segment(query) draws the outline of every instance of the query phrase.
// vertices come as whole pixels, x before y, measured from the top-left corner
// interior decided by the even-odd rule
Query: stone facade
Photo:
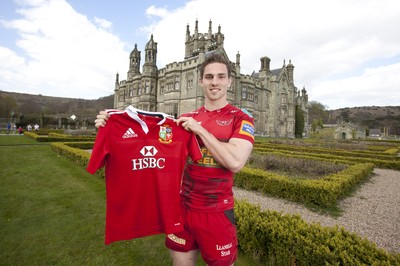
[[[334,139],[337,140],[347,140],[360,139],[364,139],[366,138],[366,134],[365,129],[357,127],[356,125],[346,122],[342,122],[334,126]]]
[[[198,21],[196,20],[194,34],[191,35],[188,24],[186,29],[185,56],[183,61],[167,64],[164,68],[158,69],[156,64],[157,52],[157,45],[152,36],[145,47],[145,57],[142,72],[140,72],[141,53],[135,44],[134,50],[130,54],[130,62],[126,80],[119,81],[119,77],[117,73],[115,85],[114,108],[123,108],[130,105],[143,110],[163,112],[177,116],[203,106],[204,101],[203,92],[199,82],[199,67],[209,53],[222,53],[232,65],[232,84],[228,92],[228,101],[233,105],[247,110],[255,119],[255,134],[273,137],[285,137],[294,138],[295,132],[295,110],[297,105],[303,110],[305,126],[308,122],[308,96],[305,89],[298,90],[294,83],[294,67],[289,60],[287,66],[284,60],[282,68],[271,70],[269,57],[260,57],[260,70],[249,75],[240,74],[240,53],[236,54],[235,63],[230,60],[224,49],[224,36],[219,25],[217,33],[212,33],[212,21],[209,22],[209,28],[207,33],[198,33]]]

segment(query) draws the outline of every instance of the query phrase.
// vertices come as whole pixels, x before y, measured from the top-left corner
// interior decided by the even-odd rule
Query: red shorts
[[[199,249],[203,259],[208,265],[230,265],[234,263],[237,255],[237,248],[238,244],[233,210],[229,210],[220,212],[198,212],[187,210],[186,208],[182,208],[184,220],[184,230],[178,233],[167,235],[165,245],[172,250],[182,252]]]

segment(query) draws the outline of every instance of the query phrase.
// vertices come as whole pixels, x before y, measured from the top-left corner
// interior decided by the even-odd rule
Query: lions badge
[[[162,125],[164,126],[160,126],[159,136],[159,140],[161,143],[168,144],[172,142],[172,136],[173,138],[172,129],[169,125]]]

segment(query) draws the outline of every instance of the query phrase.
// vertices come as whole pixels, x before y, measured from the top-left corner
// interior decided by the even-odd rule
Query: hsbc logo
[[[165,158],[156,158],[152,156],[155,156],[158,152],[158,150],[153,146],[145,146],[140,150],[140,154],[145,157],[143,158],[132,159],[132,169],[133,171],[146,169],[148,168],[155,169],[153,168],[162,169],[165,167]]]
[[[153,146],[145,146],[141,149],[140,153],[144,156],[148,157],[149,156],[155,156],[158,152],[158,150]]]

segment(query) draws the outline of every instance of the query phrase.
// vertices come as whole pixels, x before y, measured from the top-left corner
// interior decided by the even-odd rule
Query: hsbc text
[[[132,160],[132,164],[133,168],[132,169],[133,171],[138,170],[140,170],[150,168],[154,168],[163,169],[165,166],[165,158],[158,158],[158,159],[151,157],[146,157],[144,158],[134,159]]]

